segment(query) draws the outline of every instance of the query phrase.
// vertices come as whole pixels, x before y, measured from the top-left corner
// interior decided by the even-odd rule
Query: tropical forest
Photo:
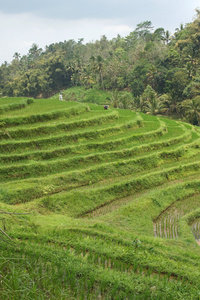
[[[191,23],[178,25],[173,34],[163,28],[155,29],[151,21],[140,22],[127,37],[118,36],[110,40],[104,35],[98,40],[86,43],[83,38],[51,44],[42,49],[34,42],[26,55],[15,52],[11,62],[4,62],[0,67],[0,300],[76,300],[121,300],[178,299],[189,300],[200,299],[200,65],[200,10],[196,9],[196,14]]]

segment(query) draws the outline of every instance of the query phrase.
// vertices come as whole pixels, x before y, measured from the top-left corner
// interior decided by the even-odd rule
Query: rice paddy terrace
[[[49,99],[34,100],[23,98],[0,98],[0,226],[1,230],[0,291],[0,299],[199,299],[200,295],[200,200],[200,128],[182,122],[126,110],[110,109],[104,110],[102,106]]]

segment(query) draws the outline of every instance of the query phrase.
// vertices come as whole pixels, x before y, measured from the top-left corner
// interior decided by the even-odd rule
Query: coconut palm
[[[21,57],[20,53],[16,52],[15,52],[13,56],[14,59],[18,61],[19,61],[19,60]]]
[[[198,125],[200,121],[200,97],[195,97],[197,98],[186,100],[185,100],[180,104],[183,115],[188,119],[188,121],[194,125]]]
[[[170,33],[167,29],[165,33],[164,39],[166,43],[167,44],[168,44],[171,38],[170,35]]]
[[[102,56],[98,55],[97,58],[97,69],[99,73],[102,87],[103,91],[104,89],[103,74],[102,72],[103,70],[103,60]]]
[[[161,103],[158,97],[156,97],[154,98],[146,104],[146,112],[148,112],[153,115],[159,114],[161,110]]]
[[[148,85],[144,91],[141,97],[141,110],[144,112],[148,112],[152,114],[157,114],[159,110],[159,99],[157,98],[157,94],[153,88],[149,85]]]
[[[167,114],[167,115],[172,112],[173,112],[175,108],[175,104],[170,95],[168,94],[164,94],[159,97],[160,107],[160,112],[163,114]]]

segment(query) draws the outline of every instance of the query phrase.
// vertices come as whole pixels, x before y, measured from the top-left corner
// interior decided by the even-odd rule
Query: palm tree
[[[16,52],[15,52],[13,56],[14,59],[18,61],[19,61],[19,60],[21,57],[20,53]]]
[[[194,125],[198,125],[200,120],[200,100],[199,98],[195,98],[195,99],[186,100],[182,102],[182,106],[183,106],[185,110],[185,114],[191,124],[192,123]]]
[[[197,58],[195,58],[190,55],[189,55],[185,58],[186,62],[185,66],[184,70],[185,69],[187,73],[189,78],[191,79],[196,75],[198,66],[199,63]]]
[[[37,57],[41,55],[40,54],[42,53],[42,48],[39,48],[37,44],[33,43],[35,44],[32,44],[31,48],[29,50],[29,56],[32,60],[33,59]]]
[[[166,94],[162,94],[159,98],[160,106],[160,112],[163,114],[167,114],[167,115],[171,112],[171,108],[173,111],[172,104],[172,103],[170,95]]]
[[[91,66],[91,70],[94,75],[96,82],[97,84],[98,82],[98,76],[96,62],[95,57],[92,55],[90,58]]]
[[[141,97],[141,110],[144,112],[148,112],[152,114],[157,114],[159,111],[159,101],[157,97],[157,95],[154,89],[149,85],[148,85],[144,91]]]
[[[102,75],[103,65],[103,60],[102,56],[98,55],[97,58],[97,69],[99,73],[102,87],[103,91],[104,89],[103,74]]]
[[[167,30],[166,30],[164,39],[166,43],[167,44],[168,44],[171,38],[170,36],[170,32]]]
[[[150,101],[149,100],[146,106],[146,112],[148,112],[153,115],[159,114],[161,110],[161,103],[159,99],[159,98],[156,97],[154,98]]]
[[[195,97],[197,98],[186,100],[184,100],[181,104],[182,113],[183,113],[188,120],[188,121],[194,125],[198,125],[200,120],[200,97]]]
[[[156,82],[157,84],[156,79],[156,77],[158,74],[157,68],[153,65],[149,68],[147,75],[146,73],[147,77],[147,80],[151,87],[154,89],[156,88]]]

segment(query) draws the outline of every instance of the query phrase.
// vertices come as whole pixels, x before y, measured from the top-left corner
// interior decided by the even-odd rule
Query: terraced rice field
[[[126,110],[110,109],[105,111],[102,106],[49,99],[32,100],[13,98],[0,98],[0,224],[1,232],[0,291],[1,299],[200,299],[200,262],[199,258],[200,228],[200,128],[182,122]]]

